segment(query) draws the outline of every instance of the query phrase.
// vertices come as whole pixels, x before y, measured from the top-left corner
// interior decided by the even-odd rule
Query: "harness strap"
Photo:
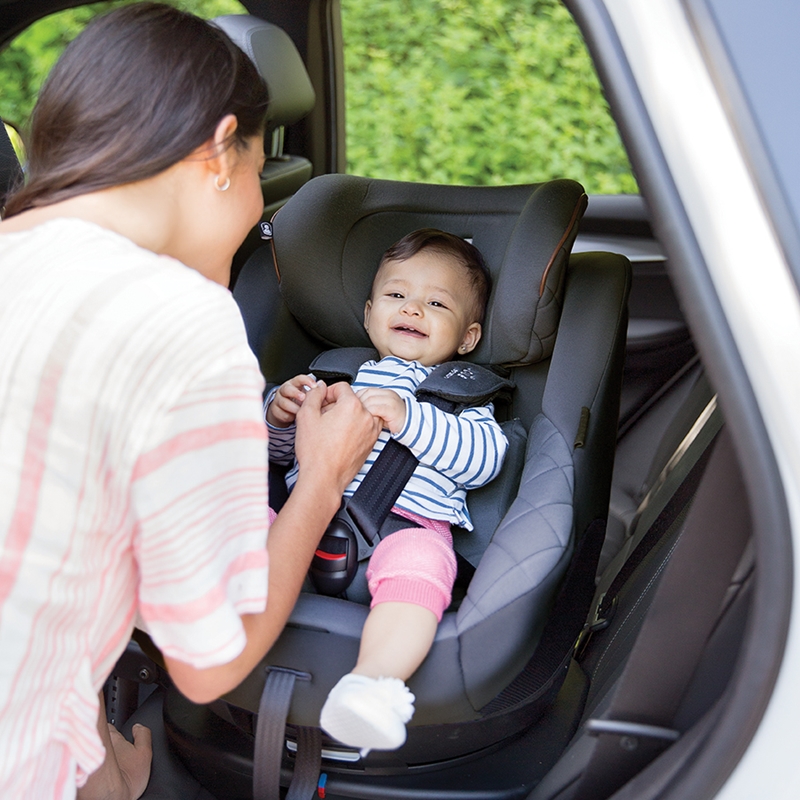
[[[292,781],[285,800],[308,800],[314,795],[318,785],[321,768],[321,745],[322,731],[317,727],[297,726],[297,752]]]

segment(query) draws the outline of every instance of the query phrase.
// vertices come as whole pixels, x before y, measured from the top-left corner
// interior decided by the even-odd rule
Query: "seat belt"
[[[378,542],[380,529],[417,466],[418,460],[407,447],[390,437],[353,495],[343,500],[340,508],[322,538],[312,560],[309,574],[316,590],[321,594],[335,596],[345,591],[355,576],[359,562],[368,559]],[[420,402],[427,402],[446,412],[456,414],[468,407],[487,404],[500,394],[512,390],[513,382],[486,368],[465,362],[447,362],[436,367],[428,377],[417,387],[416,396]],[[342,348],[321,354],[309,367],[314,375],[327,381],[353,380],[362,363],[377,356],[376,352],[368,348]]]
[[[280,800],[280,770],[284,747],[286,723],[296,680],[311,680],[311,675],[286,668],[270,667],[260,701],[256,728],[253,769],[253,800]],[[295,767],[286,800],[309,800],[316,788],[321,765],[321,732],[319,728],[298,726],[297,731],[297,752]]]
[[[723,429],[719,437],[673,553],[666,566],[641,629],[603,717],[588,720],[584,728],[596,738],[589,760],[571,795],[571,800],[598,800],[609,797],[682,735],[672,727],[673,721],[708,640],[718,620],[725,596],[748,541],[751,528],[746,492],[728,431]]]
[[[607,627],[614,610],[619,591],[650,551],[681,515],[686,513],[688,505],[694,495],[713,448],[713,442],[724,424],[715,394],[680,443],[640,504],[631,527],[632,534],[604,571],[598,583],[587,622],[576,650],[580,654],[591,638],[593,632]],[[669,499],[662,510],[659,505],[659,494],[665,494]]]

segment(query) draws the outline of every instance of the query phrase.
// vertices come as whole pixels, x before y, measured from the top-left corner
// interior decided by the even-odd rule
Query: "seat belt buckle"
[[[355,576],[360,561],[368,559],[378,542],[377,535],[372,543],[368,542],[348,510],[344,502],[323,535],[313,557],[309,573],[312,583],[318,593],[330,596],[339,595],[347,589]]]
[[[615,615],[618,601],[616,595],[607,606],[605,602],[607,595],[604,593],[599,599],[598,603],[595,605],[592,619],[586,622],[578,636],[574,648],[574,656],[576,660],[580,660],[584,654],[587,646],[594,633],[604,630],[610,625]]]

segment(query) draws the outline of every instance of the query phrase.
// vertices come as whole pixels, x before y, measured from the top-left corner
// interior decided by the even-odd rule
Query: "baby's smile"
[[[412,326],[407,325],[403,324],[397,324],[399,325],[392,326],[392,330],[402,334],[421,338],[428,337],[425,333]]]

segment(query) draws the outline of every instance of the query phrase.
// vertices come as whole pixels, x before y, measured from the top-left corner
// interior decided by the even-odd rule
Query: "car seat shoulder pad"
[[[461,361],[450,361],[439,365],[417,386],[416,395],[420,400],[427,401],[437,397],[455,405],[455,413],[469,407],[485,405],[501,394],[510,392],[514,386],[513,381],[499,374],[490,368]],[[352,384],[361,365],[370,360],[377,360],[378,352],[371,348],[349,347],[325,351],[315,358],[309,368],[316,378],[332,382],[344,380]]]

